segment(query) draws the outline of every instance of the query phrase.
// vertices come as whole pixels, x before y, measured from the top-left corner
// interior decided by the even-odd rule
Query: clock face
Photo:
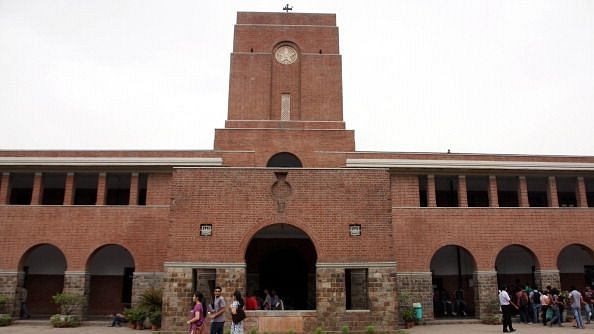
[[[278,48],[275,54],[275,57],[278,62],[282,64],[290,64],[294,63],[297,59],[297,52],[293,47],[287,46],[283,46],[279,48]]]

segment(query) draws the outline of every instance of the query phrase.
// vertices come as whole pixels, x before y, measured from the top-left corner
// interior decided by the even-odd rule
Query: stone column
[[[19,317],[20,309],[20,305],[18,291],[18,273],[14,272],[0,272],[0,295],[6,296],[9,300],[5,306],[6,310],[5,309],[6,313],[10,314],[14,317]]]
[[[519,185],[518,183],[519,190],[518,188],[519,198],[519,206],[522,207],[528,207],[530,206],[528,198],[528,192],[527,181],[525,176],[519,176],[518,179]]]
[[[558,208],[559,206],[558,196],[556,184],[556,178],[553,176],[549,176],[548,179],[548,185],[547,189],[548,195],[548,206],[550,207],[554,207]]]
[[[436,196],[435,179],[435,175],[431,174],[432,175],[427,175],[427,191],[428,207],[435,207],[437,206],[436,201]]]
[[[464,175],[459,175],[458,178],[458,206],[461,207],[468,207],[467,190],[466,176]]]
[[[407,272],[405,273],[397,273],[398,307],[398,317],[394,318],[400,323],[402,320],[401,313],[405,307],[412,307],[412,303],[421,303],[423,311],[423,319],[433,319],[434,315],[433,302],[433,297],[432,272]]]
[[[577,206],[580,207],[588,207],[586,190],[585,181],[583,176],[578,176],[576,182],[576,192]]]
[[[559,270],[555,269],[549,270],[544,269],[535,270],[535,281],[538,287],[544,290],[548,286],[560,288],[560,277]]]
[[[489,202],[489,206],[492,207],[499,207],[498,198],[498,189],[496,176],[490,174],[489,179],[489,186],[488,190]]]
[[[318,265],[317,271],[316,294],[316,308],[318,316],[317,325],[328,330],[333,330],[337,328],[336,319],[338,314],[344,314],[346,310],[345,272],[345,267],[335,267],[327,266],[321,267]]]
[[[83,271],[66,271],[64,274],[64,281],[63,292],[83,295],[86,299],[86,304],[80,309],[76,311],[76,315],[84,316],[87,311],[87,306],[89,301],[90,287],[90,273]]]
[[[473,273],[475,304],[475,317],[483,319],[493,314],[493,308],[498,309],[499,302],[498,299],[498,294],[499,290],[496,271],[477,271]]]

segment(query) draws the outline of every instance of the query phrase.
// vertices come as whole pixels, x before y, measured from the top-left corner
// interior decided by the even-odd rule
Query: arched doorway
[[[576,287],[580,290],[587,285],[591,286],[594,282],[594,258],[592,249],[582,245],[574,244],[563,248],[558,257],[557,262],[560,278],[560,290],[568,290],[572,285]]]
[[[534,253],[526,247],[519,245],[510,245],[501,250],[496,259],[495,264],[495,269],[497,272],[498,287],[507,286],[510,293],[514,292],[516,288],[523,287],[526,285],[535,286],[535,270],[539,267]]]
[[[64,283],[64,276],[67,266],[66,258],[60,249],[53,245],[49,244],[42,244],[33,247],[26,252],[21,260],[22,280],[19,281],[19,288],[24,287],[27,291],[27,305],[33,317],[47,317],[58,312],[58,306],[52,302],[52,296],[63,291]]]
[[[306,310],[315,308],[315,298],[316,294],[315,283],[315,267],[317,256],[314,246],[309,237],[301,230],[291,225],[285,224],[276,224],[264,228],[254,235],[246,251],[247,277],[247,292],[249,296],[256,295],[262,297],[263,289],[275,290],[282,299],[286,309]]]
[[[130,252],[125,248],[119,245],[106,245],[96,250],[90,257],[88,261],[88,271],[90,275],[90,289],[88,311],[88,315],[100,315],[111,314],[115,312],[120,312],[126,307],[130,307],[132,292],[132,284],[134,268],[134,260]]]
[[[473,281],[473,275],[476,270],[476,264],[474,259],[470,253],[463,247],[455,245],[448,245],[439,249],[434,255],[431,261],[430,267],[432,274],[434,300],[434,317],[465,317],[475,314],[475,285]]]

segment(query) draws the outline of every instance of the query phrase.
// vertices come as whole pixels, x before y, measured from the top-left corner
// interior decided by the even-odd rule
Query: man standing
[[[27,303],[28,293],[27,289],[23,286],[20,290],[20,302],[21,304],[20,309],[21,313],[21,317],[29,319],[31,316],[30,312],[27,306]]]
[[[220,286],[216,286],[214,290],[214,299],[212,305],[208,305],[210,309],[209,314],[210,319],[212,319],[211,324],[210,334],[224,334],[225,311],[226,305],[224,298],[221,295],[222,289]]]
[[[584,292],[583,297],[585,304],[585,309],[586,323],[589,324],[591,320],[593,308],[593,301],[594,295],[592,291],[590,286],[589,285],[585,287],[585,291]]]
[[[583,322],[581,316],[581,306],[583,302],[584,304],[581,293],[574,287],[576,286],[571,286],[571,291],[569,294],[571,303],[571,307],[576,323],[576,327],[579,328],[583,329],[584,327]]]
[[[499,300],[503,315],[502,320],[503,328],[503,332],[514,332],[515,330],[512,325],[511,317],[512,315],[512,306],[518,309],[518,306],[513,303],[507,292],[507,287],[503,286],[501,291],[499,294]]]

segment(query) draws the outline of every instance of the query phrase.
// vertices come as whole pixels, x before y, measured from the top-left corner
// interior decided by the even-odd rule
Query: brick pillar
[[[588,207],[586,189],[584,178],[583,176],[577,176],[576,192],[577,206],[580,207]]]
[[[492,207],[499,207],[498,198],[498,189],[496,176],[490,174],[489,179],[489,186],[488,190],[489,202],[489,206]]]
[[[522,207],[529,207],[528,192],[527,181],[525,176],[519,176],[518,179],[518,184],[519,190],[518,188],[519,196],[519,206]]]
[[[436,196],[435,179],[435,175],[431,174],[432,175],[427,175],[427,189],[428,207],[435,207],[437,206],[436,201]]]
[[[548,206],[551,207],[559,207],[558,195],[557,191],[556,182],[556,178],[553,176],[549,176],[548,179],[548,185],[547,189],[548,195]]]
[[[66,205],[70,205],[74,204],[74,186],[75,188],[74,179],[74,173],[69,172],[66,176],[65,185],[65,189],[64,200],[63,204]]]
[[[139,174],[137,173],[132,173],[131,175],[130,192],[129,201],[129,205],[137,205],[138,203],[138,184]]]
[[[461,207],[468,207],[467,193],[467,189],[466,176],[464,175],[459,175],[458,178],[458,206]]]
[[[43,189],[42,188],[42,173],[35,173],[34,175],[34,179],[32,193],[31,204],[33,205],[37,205],[41,204],[41,197]]]
[[[493,314],[493,307],[498,308],[498,288],[497,271],[476,271],[473,275],[474,286],[475,294],[474,292],[475,312],[475,317],[477,318],[484,319]],[[497,303],[497,305],[493,305],[493,303]]]
[[[106,173],[99,173],[98,177],[97,192],[97,196],[96,205],[105,205],[106,186],[107,176],[106,178]]]
[[[8,173],[2,173],[2,178],[0,181],[0,204],[8,204],[9,192],[9,180],[10,174]]]

